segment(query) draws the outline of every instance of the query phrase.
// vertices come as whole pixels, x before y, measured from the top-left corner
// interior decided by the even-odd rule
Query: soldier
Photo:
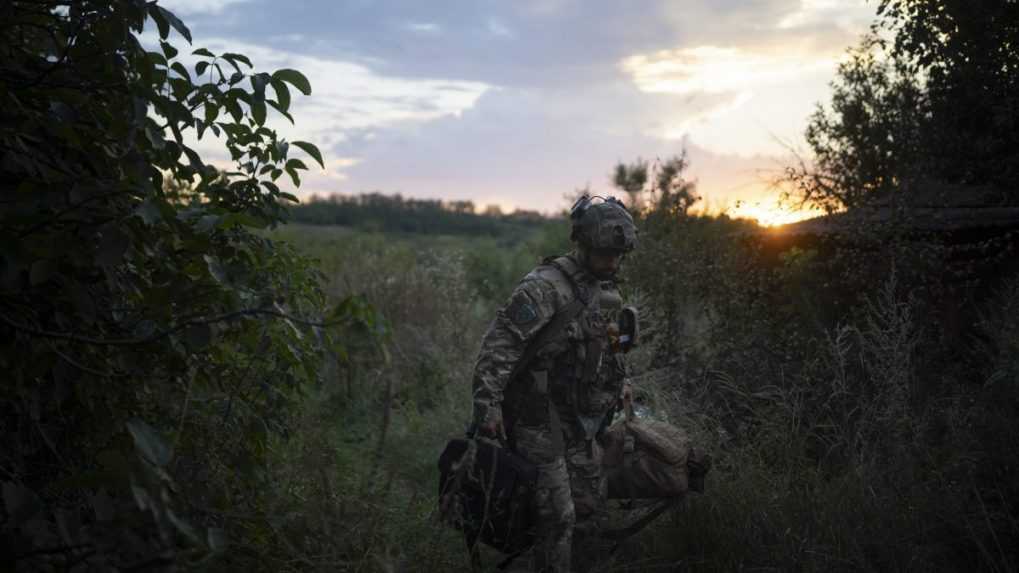
[[[596,202],[584,194],[571,209],[573,251],[565,256],[547,259],[524,277],[485,334],[473,376],[474,423],[480,435],[500,439],[539,468],[534,508],[536,519],[535,570],[570,572],[573,541],[596,533],[596,518],[607,495],[596,434],[611,415],[624,390],[625,369],[621,353],[632,344],[637,314],[623,304],[614,278],[625,255],[636,246],[637,234],[633,219],[621,202],[611,197]],[[519,364],[532,343],[538,347],[527,364]]]

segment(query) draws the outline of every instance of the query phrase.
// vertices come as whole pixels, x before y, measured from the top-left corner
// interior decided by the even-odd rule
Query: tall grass
[[[890,273],[836,317],[824,305],[824,274],[814,253],[792,252],[770,266],[745,239],[744,224],[723,219],[693,218],[660,236],[645,232],[643,250],[627,263],[627,297],[642,310],[644,342],[629,358],[639,400],[653,414],[684,426],[715,459],[704,496],[694,494],[600,565],[599,571],[1010,571],[1019,563],[1015,472],[1019,456],[1014,430],[1019,414],[1019,280],[985,304],[971,369],[947,366],[937,327],[899,273]],[[368,360],[339,367],[334,381],[310,395],[297,431],[274,446],[271,470],[279,518],[262,535],[266,545],[248,549],[266,571],[466,571],[469,562],[460,536],[440,525],[436,517],[437,455],[448,438],[461,432],[469,414],[469,377],[481,335],[500,297],[482,294],[470,244],[460,241],[425,243],[337,231],[291,229],[289,239],[320,258],[334,297],[362,292],[389,319],[389,361]],[[533,246],[488,263],[520,277],[538,258]]]

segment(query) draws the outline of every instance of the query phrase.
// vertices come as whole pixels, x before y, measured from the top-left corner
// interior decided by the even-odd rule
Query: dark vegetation
[[[168,42],[149,53],[133,37],[147,20],[166,41],[185,26],[152,4],[93,1],[54,11],[45,3],[17,1],[0,25],[0,186],[2,407],[3,559],[22,570],[81,570],[434,571],[466,569],[468,558],[456,533],[440,527],[435,515],[436,454],[468,419],[470,372],[482,331],[517,279],[541,257],[568,249],[563,221],[474,214],[470,208],[378,195],[310,204],[292,212],[297,224],[279,226],[289,197],[272,184],[280,176],[298,180],[303,163],[288,154],[296,147],[319,159],[311,144],[279,141],[265,117],[289,110],[290,88],[311,92],[298,71],[252,74],[243,55],[201,53],[186,69]],[[687,427],[716,458],[704,496],[692,496],[607,561],[604,570],[1014,571],[1019,563],[1019,438],[1019,280],[1007,257],[1016,225],[1003,210],[993,226],[972,209],[1015,206],[1017,4],[939,0],[885,1],[876,38],[867,39],[840,70],[830,104],[819,108],[807,131],[814,158],[787,171],[792,196],[840,212],[825,223],[782,234],[745,221],[690,214],[697,197],[682,158],[618,165],[611,175],[638,213],[642,246],[625,262],[626,296],[641,308],[643,343],[630,357],[638,398],[655,414]],[[238,168],[215,172],[187,147],[186,133],[222,133]],[[963,233],[954,221],[961,204],[971,216]],[[895,216],[844,218],[889,207]],[[354,213],[369,225],[332,226]]]
[[[472,201],[445,201],[405,198],[398,194],[367,193],[351,196],[335,195],[325,198],[312,197],[310,201],[291,207],[290,212],[292,222],[317,225],[338,225],[369,231],[393,233],[410,233],[430,235],[463,235],[496,237],[512,244],[548,222],[550,218],[535,211],[516,211],[503,215],[497,206],[489,206],[483,213],[477,213]]]

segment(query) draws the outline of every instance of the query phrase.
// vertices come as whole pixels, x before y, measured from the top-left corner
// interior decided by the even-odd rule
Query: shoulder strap
[[[510,379],[515,379],[524,371],[533,359],[538,350],[559,334],[572,319],[576,317],[585,306],[584,302],[576,298],[555,314],[552,320],[546,325],[542,329],[526,348],[513,370]]]
[[[527,347],[511,373],[510,381],[517,378],[529,365],[539,349],[561,333],[567,324],[577,316],[587,305],[590,300],[590,293],[579,287],[575,275],[579,267],[568,257],[548,257],[543,260],[543,264],[553,267],[565,277],[571,286],[575,295],[573,300],[555,314],[550,322],[544,326]]]
[[[560,256],[558,257],[548,257],[543,260],[543,264],[553,267],[561,273],[567,280],[576,298],[582,300],[585,306],[589,303],[591,298],[591,293],[589,288],[580,280],[582,275],[586,274],[580,265],[569,256]]]

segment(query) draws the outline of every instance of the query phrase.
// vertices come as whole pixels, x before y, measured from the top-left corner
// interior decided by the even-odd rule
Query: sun
[[[796,222],[821,215],[823,211],[812,209],[795,209],[781,205],[777,199],[772,201],[741,201],[729,212],[732,217],[754,219],[760,225],[766,227],[774,227]]]

